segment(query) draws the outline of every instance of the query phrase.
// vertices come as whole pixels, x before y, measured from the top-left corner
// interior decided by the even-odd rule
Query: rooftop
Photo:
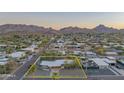
[[[42,65],[50,67],[60,66],[66,63],[65,62],[65,61],[69,64],[70,64],[74,61],[72,60],[66,60],[68,61],[65,60],[55,60],[51,61],[43,61],[39,64]]]
[[[93,59],[89,59],[91,60],[97,64],[97,65],[102,66],[108,66],[108,65],[103,59],[99,58],[91,58]]]

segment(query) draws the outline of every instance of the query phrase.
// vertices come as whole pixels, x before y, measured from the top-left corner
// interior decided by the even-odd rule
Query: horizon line
[[[69,25],[70,26],[64,26],[58,29],[51,26],[46,26],[34,24],[20,23],[7,23],[5,24],[0,24],[0,26],[5,25],[26,25],[30,26],[31,25],[41,27],[47,28],[51,28],[55,30],[60,30],[64,28],[71,27],[75,27],[83,29],[85,28],[88,29],[92,29],[100,25],[102,25],[106,27],[112,28],[120,30],[120,29],[124,29],[124,26],[123,28],[119,28],[107,25],[103,24],[99,24],[93,27],[85,27],[75,26],[77,25],[73,26]]]

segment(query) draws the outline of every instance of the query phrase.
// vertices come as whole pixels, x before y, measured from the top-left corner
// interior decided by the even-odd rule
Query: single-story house
[[[74,53],[72,54],[78,55],[82,53],[81,51],[77,50],[76,50],[72,52]]]
[[[104,62],[108,63],[110,65],[115,65],[116,64],[116,60],[113,59],[115,58],[109,57],[107,58],[103,58]]]
[[[116,58],[112,56],[107,56],[106,58],[113,61],[116,61]]]
[[[20,49],[24,51],[29,51],[34,52],[37,47],[37,45],[32,45],[26,48]]]
[[[116,52],[105,52],[105,55],[108,56],[117,56],[119,54]]]
[[[91,51],[87,51],[82,53],[88,58],[96,58],[97,56],[97,54]]]
[[[64,40],[60,39],[56,41],[58,42],[56,43],[64,43]]]
[[[56,68],[61,68],[65,63],[66,61],[66,64],[72,64],[73,62],[73,60],[66,60],[68,61],[61,59],[59,60],[55,60],[49,61],[45,60],[41,61],[42,62],[38,65],[40,65],[42,69],[44,69],[49,68],[47,69]]]
[[[0,48],[6,48],[8,46],[5,44],[0,44]]]
[[[67,52],[63,50],[59,50],[59,53],[62,53],[62,55],[65,55],[66,53]]]
[[[4,65],[8,63],[9,59],[5,56],[1,54],[0,55],[0,65]]]
[[[81,63],[83,67],[83,68],[88,69],[99,69],[99,67],[96,63],[92,61],[87,61],[89,62],[81,62]]]
[[[100,69],[103,69],[108,67],[110,65],[106,63],[103,59],[99,58],[91,58],[93,59],[89,59],[89,61],[92,61],[98,65]]]
[[[9,55],[13,58],[17,58],[18,59],[25,56],[27,54],[23,51],[19,51],[21,52],[14,52],[11,54]]]

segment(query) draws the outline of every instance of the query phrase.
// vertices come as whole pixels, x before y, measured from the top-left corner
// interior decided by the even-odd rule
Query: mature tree
[[[102,47],[98,47],[97,49],[96,47],[96,52],[101,55],[103,55],[105,53],[105,49]]]

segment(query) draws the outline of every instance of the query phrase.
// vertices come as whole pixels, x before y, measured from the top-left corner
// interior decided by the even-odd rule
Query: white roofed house
[[[66,51],[64,50],[59,50],[58,52],[62,54],[62,55],[66,55]]]
[[[8,46],[5,44],[0,44],[0,48],[6,48]]]
[[[80,46],[85,44],[83,43],[77,43],[77,45],[81,45]]]
[[[0,54],[0,65],[4,65],[8,63],[9,59],[10,58],[8,58],[4,55]]]
[[[60,39],[56,41],[58,42],[56,43],[64,43],[64,40]]]
[[[105,45],[103,45],[103,48],[111,48],[111,46]]]
[[[57,71],[58,73],[60,69],[64,68],[63,64],[64,65],[65,64],[65,60],[61,59],[57,60],[55,60],[49,61],[45,60],[40,63],[39,66],[44,70],[48,70],[52,72],[56,72]],[[73,62],[73,60],[68,60],[67,59],[66,64],[72,64]]]
[[[49,49],[55,50],[64,49],[64,43],[52,43],[49,47]]]
[[[108,56],[117,56],[119,54],[116,52],[105,52],[105,55]]]
[[[96,58],[97,56],[98,55],[94,52],[90,51],[86,51],[85,53],[84,51],[84,55],[88,58]]]
[[[116,61],[110,58],[103,58],[104,62],[108,63],[110,65],[115,65],[116,63]]]
[[[75,55],[80,55],[82,52],[79,50],[74,50],[73,53]]]
[[[21,52],[14,52],[9,55],[10,57],[14,58],[19,59],[25,56],[27,54],[23,51],[19,51]]]
[[[89,61],[93,61],[95,63],[99,66],[99,70],[100,69],[108,68],[109,64],[106,63],[103,59],[99,58],[92,58],[90,59],[89,60]]]
[[[57,39],[56,45],[60,48],[64,48],[64,40],[60,39],[58,41]]]
[[[35,50],[37,47],[37,45],[32,44],[32,45],[26,48],[21,49],[21,50],[26,51],[36,52],[35,51]]]
[[[110,60],[110,62],[111,60],[113,64],[116,64],[116,58],[111,56],[107,56],[106,58]]]

